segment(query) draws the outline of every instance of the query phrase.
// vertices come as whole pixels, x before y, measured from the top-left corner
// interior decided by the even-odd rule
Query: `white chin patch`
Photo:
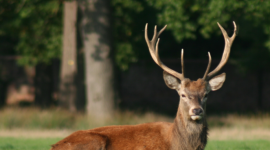
[[[191,115],[191,119],[195,121],[196,120],[201,120],[202,116],[196,115],[192,116]]]

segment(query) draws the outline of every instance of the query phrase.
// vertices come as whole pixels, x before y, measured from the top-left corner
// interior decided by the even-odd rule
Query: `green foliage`
[[[168,25],[167,30],[161,35],[160,49],[166,49],[166,51],[160,51],[162,57],[179,58],[180,49],[184,48],[188,50],[185,56],[188,58],[207,58],[207,51],[210,51],[214,58],[220,58],[221,51],[224,43],[219,29],[216,22],[220,22],[230,35],[233,28],[232,21],[235,21],[239,28],[238,35],[234,43],[232,53],[232,62],[244,71],[251,70],[265,69],[270,63],[270,20],[266,17],[270,15],[270,1],[264,0],[198,0],[139,0],[135,1],[119,0],[112,0],[113,40],[113,44],[115,50],[114,57],[117,66],[123,70],[128,69],[129,64],[139,60],[151,59],[144,40],[144,25],[149,22],[149,37],[153,32],[153,26],[157,24],[159,29],[166,24]],[[34,65],[40,62],[48,63],[52,58],[56,58],[61,55],[62,25],[62,1],[52,0],[45,1],[41,0],[0,0],[0,39],[2,47],[8,47],[4,44],[10,42],[15,46],[16,54],[23,57],[19,60],[20,64]]]
[[[137,60],[138,53],[136,53],[137,48],[138,48],[137,44],[143,40],[142,35],[141,37],[141,32],[138,32],[138,30],[142,29],[140,24],[137,23],[138,19],[142,13],[144,11],[145,7],[142,1],[134,1],[118,0],[114,0],[112,1],[113,9],[113,15],[114,21],[113,36],[115,40],[114,42],[115,54],[115,59],[117,66],[118,66],[123,70],[129,69],[128,68],[128,64],[132,62],[136,62]]]
[[[116,53],[115,58],[117,66],[118,66],[123,70],[127,70],[128,68],[128,64],[131,62],[136,62],[137,60],[136,56],[135,58],[134,50],[132,49],[132,45],[126,42],[127,43],[123,42],[125,43],[117,43],[116,46]]]
[[[193,13],[197,11],[199,8],[196,4],[194,7],[190,1],[181,0],[183,1],[175,0],[166,1],[168,0],[162,0],[157,2],[153,0],[148,0],[150,6],[152,6],[156,8],[159,12],[157,15],[158,20],[159,24],[168,24],[168,29],[171,29],[173,32],[173,34],[177,41],[183,41],[181,40],[190,38],[193,39],[196,37],[195,32],[197,27],[196,22],[196,18],[193,19]]]
[[[153,23],[157,23],[161,26],[168,24],[167,30],[161,37],[166,49],[175,49],[179,44],[183,44],[185,48],[192,49],[200,49],[203,51],[202,47],[208,47],[214,58],[220,58],[221,51],[215,52],[210,49],[221,49],[224,43],[217,42],[217,38],[222,37],[216,22],[220,22],[230,35],[233,30],[232,21],[235,21],[239,29],[237,38],[234,43],[232,53],[233,63],[244,71],[265,69],[270,63],[270,21],[266,16],[270,16],[270,1],[260,0],[212,0],[208,1],[204,0],[158,0],[160,1],[152,0],[129,1],[117,0],[113,1],[115,26],[114,30],[115,44],[124,43],[125,46],[115,46],[124,49],[122,50],[117,49],[116,55],[122,55],[115,60],[121,65],[132,62],[138,58],[143,59],[146,54],[147,50],[143,37],[143,31],[145,23],[149,22],[149,30],[152,29]],[[193,58],[206,58],[206,53],[190,50],[186,57]],[[171,53],[170,59],[177,54],[173,51],[166,51]],[[185,43],[196,43],[196,45],[186,46]],[[172,34],[172,39],[168,33]],[[194,53],[199,53],[199,57]],[[124,65],[125,70],[128,65]]]
[[[15,47],[16,51],[16,55],[20,55],[19,63],[23,65],[35,65],[40,62],[44,63],[48,63],[53,58],[60,57],[61,52],[62,38],[62,5],[59,1],[51,0],[47,1],[39,0],[0,0],[0,8],[1,12],[0,17],[1,24],[0,25],[0,36],[6,37],[10,37],[18,39],[18,42]]]
[[[216,22],[221,22],[225,28],[231,28],[232,28],[232,24],[230,27],[226,26],[231,22],[235,20],[238,27],[238,35],[235,42],[234,42],[232,54],[234,59],[233,63],[238,66],[243,71],[259,70],[264,69],[269,67],[270,61],[270,53],[269,40],[270,34],[269,30],[270,24],[270,20],[265,17],[270,15],[270,1],[266,1],[250,0],[251,1],[243,0],[234,1],[230,0],[218,0],[220,1],[210,0],[201,10],[201,15],[198,20],[198,24],[201,26],[200,31],[201,35],[206,38],[213,38],[213,34],[220,34],[219,30],[216,25]],[[227,32],[232,33],[232,30]]]

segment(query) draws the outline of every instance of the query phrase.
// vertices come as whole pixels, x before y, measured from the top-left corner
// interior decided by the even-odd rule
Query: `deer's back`
[[[171,136],[169,131],[171,130],[172,124],[163,122],[158,122],[154,123],[149,123],[137,125],[114,126],[110,126],[97,128],[90,130],[84,130],[75,132],[69,136],[55,144],[53,146],[51,150],[85,150],[83,149],[92,150],[149,150],[165,150],[169,149]]]

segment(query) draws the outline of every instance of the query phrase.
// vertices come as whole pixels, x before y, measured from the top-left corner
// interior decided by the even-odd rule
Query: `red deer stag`
[[[221,88],[225,80],[225,72],[217,76],[213,77],[226,63],[229,57],[231,46],[236,36],[237,27],[234,21],[234,32],[231,38],[229,37],[223,27],[218,23],[225,39],[225,46],[222,58],[218,66],[213,71],[209,73],[211,62],[211,57],[209,52],[209,62],[204,76],[196,81],[192,81],[189,79],[184,77],[184,73],[183,50],[182,50],[181,55],[182,73],[179,73],[165,66],[160,60],[158,53],[159,35],[165,30],[166,26],[157,33],[157,29],[155,25],[153,39],[149,41],[147,33],[147,23],[145,27],[145,39],[152,57],[156,64],[160,66],[164,70],[163,75],[165,82],[168,87],[177,91],[180,97],[180,102],[176,117],[173,123],[162,122],[148,123],[136,125],[110,126],[97,128],[89,130],[75,132],[52,146],[51,150],[204,150],[207,140],[207,123],[205,118],[206,114],[205,113],[207,97],[210,91],[215,91]]]

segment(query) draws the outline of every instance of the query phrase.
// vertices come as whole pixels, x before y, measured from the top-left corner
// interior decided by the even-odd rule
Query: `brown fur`
[[[135,125],[110,126],[97,128],[89,130],[79,131],[75,132],[69,136],[58,142],[52,146],[51,150],[203,150],[206,144],[207,140],[207,124],[204,116],[201,121],[195,121],[191,120],[188,112],[191,106],[196,105],[203,107],[201,103],[197,102],[203,95],[206,91],[206,88],[208,83],[203,80],[199,79],[196,81],[191,81],[187,79],[182,82],[182,88],[190,97],[196,97],[189,101],[195,101],[192,103],[186,103],[180,96],[180,101],[178,111],[174,123],[160,122]],[[181,88],[177,89],[178,93],[179,92]]]
[[[84,150],[84,149],[91,150],[132,150],[136,149],[141,150],[160,150],[169,149],[168,139],[170,138],[168,133],[172,130],[172,124],[168,123],[160,122],[155,123],[151,123],[136,125],[114,126],[103,127],[90,130],[82,131],[78,131],[72,134],[59,142],[53,146],[52,150],[75,150],[79,149]]]
[[[218,72],[223,66],[226,63],[228,56],[223,54],[222,60],[225,60],[213,71],[208,74],[211,62],[209,63],[208,68],[203,79],[199,79],[196,81],[191,81],[184,77],[184,72],[181,74],[174,71],[163,65],[157,57],[155,46],[158,46],[157,37],[165,30],[166,25],[161,31],[154,35],[153,39],[150,42],[147,35],[147,23],[145,29],[145,38],[152,57],[157,64],[164,70],[163,75],[165,82],[168,87],[177,91],[180,97],[180,101],[176,117],[173,123],[159,122],[125,126],[114,126],[102,127],[90,130],[80,131],[75,132],[52,146],[51,150],[203,150],[207,142],[207,132],[208,130],[205,115],[207,95],[211,90],[214,91],[222,87],[225,80],[225,74],[222,74],[216,77],[212,78],[214,74]],[[230,47],[236,35],[236,26],[234,22],[235,28],[233,38],[228,38],[227,34],[225,34],[225,30],[219,25],[225,38],[226,44],[224,52],[225,54],[229,53]],[[183,49],[181,54],[182,62],[182,71],[183,69]],[[181,85],[178,79],[182,81]],[[211,77],[212,79],[208,82]]]
[[[188,91],[193,92],[191,93],[200,92],[200,93],[204,92],[207,84],[205,83],[207,82],[199,78],[197,81],[192,81],[192,82],[188,79],[184,79],[187,81],[183,82],[186,84],[184,84],[184,88],[188,89]]]

